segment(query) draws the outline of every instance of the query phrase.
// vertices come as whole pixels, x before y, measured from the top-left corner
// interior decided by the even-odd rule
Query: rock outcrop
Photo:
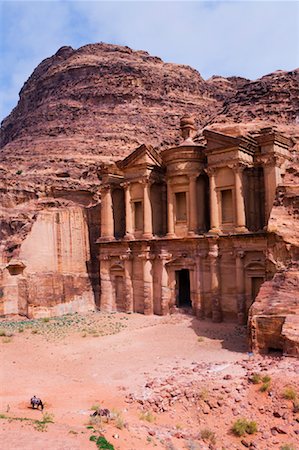
[[[41,62],[21,89],[19,103],[2,123],[0,143],[1,161],[0,165],[1,227],[0,314],[15,313],[36,316],[93,308],[98,295],[98,283],[96,249],[94,243],[99,235],[99,204],[100,164],[124,157],[140,144],[149,143],[159,149],[176,144],[178,136],[178,118],[187,113],[195,115],[199,131],[206,127],[236,135],[267,126],[273,126],[297,140],[299,136],[299,71],[278,71],[253,81],[238,77],[223,78],[217,75],[205,81],[197,71],[187,66],[164,63],[160,58],[150,56],[147,52],[102,43],[87,45],[76,50],[64,46],[54,55]],[[298,302],[289,310],[291,291],[295,299],[298,253],[298,170],[291,166],[283,184],[278,188],[276,203],[271,213],[268,263],[270,277],[277,272],[272,281],[265,283],[252,310],[251,321],[256,331],[253,341],[255,348],[263,348],[259,325],[261,316],[279,316],[283,305],[285,317],[281,332],[286,342],[296,342]],[[299,350],[290,350],[294,355]]]

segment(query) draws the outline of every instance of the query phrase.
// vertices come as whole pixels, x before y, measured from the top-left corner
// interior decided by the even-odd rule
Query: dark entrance
[[[182,269],[178,271],[176,271],[176,282],[177,302],[177,306],[182,308],[187,307],[192,307],[190,292],[190,277],[189,270],[187,269]]]

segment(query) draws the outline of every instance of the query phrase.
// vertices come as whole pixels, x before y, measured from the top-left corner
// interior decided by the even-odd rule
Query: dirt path
[[[136,399],[144,397],[148,380],[163,380],[172,375],[177,377],[177,382],[181,382],[216,376],[244,377],[246,371],[241,362],[247,360],[245,331],[231,324],[216,325],[209,322],[199,321],[190,316],[178,315],[167,317],[147,317],[135,314],[127,316],[121,314],[112,316],[93,314],[83,330],[71,324],[67,329],[62,325],[59,331],[53,333],[51,322],[42,324],[40,331],[32,327],[21,332],[14,332],[13,337],[1,337],[1,385],[3,389],[1,401],[1,413],[5,415],[1,440],[3,449],[53,449],[96,449],[95,443],[88,441],[93,429],[87,429],[93,404],[116,410],[118,424],[115,420],[108,424],[101,424],[104,434],[117,450],[140,450],[148,448],[165,449],[191,448],[186,439],[169,435],[168,431],[171,427],[195,429],[199,427],[193,404],[188,414],[181,403],[171,411],[153,415],[153,423],[150,416],[141,421],[141,404],[137,401],[128,402],[128,393]],[[37,425],[29,421],[10,420],[6,417],[42,419],[43,413],[28,408],[28,401],[34,393],[46,402],[45,412],[52,414],[54,423],[46,424],[47,430],[43,432],[36,430]],[[199,362],[204,364],[202,373],[194,368]],[[152,429],[161,425],[164,431],[160,433]],[[99,335],[101,328],[105,329],[104,336]]]

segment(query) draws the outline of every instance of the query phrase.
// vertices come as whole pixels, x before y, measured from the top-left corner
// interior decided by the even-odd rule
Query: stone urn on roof
[[[182,141],[181,145],[194,145],[193,137],[196,135],[196,131],[197,131],[194,118],[190,115],[186,114],[180,120],[180,122],[181,134],[183,138],[183,143]]]

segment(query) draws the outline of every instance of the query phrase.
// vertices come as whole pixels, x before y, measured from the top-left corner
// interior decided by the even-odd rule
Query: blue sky
[[[198,70],[205,79],[215,74],[226,76],[238,75],[254,79],[278,69],[291,70],[299,66],[299,1],[191,1],[96,1],[52,0],[26,1],[0,0],[0,121],[8,114],[18,101],[18,94],[23,84],[40,61],[56,52],[62,45],[71,45],[74,49],[86,44],[100,41],[129,46],[135,49],[147,50],[150,54],[161,57],[164,61],[190,65]]]

